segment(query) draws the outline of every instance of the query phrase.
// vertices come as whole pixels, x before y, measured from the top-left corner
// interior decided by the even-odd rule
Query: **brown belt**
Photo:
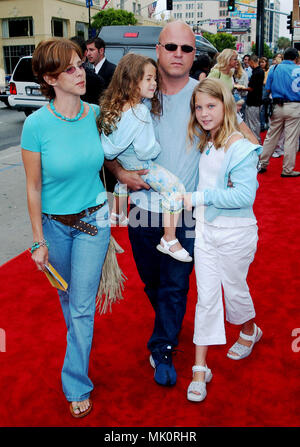
[[[56,215],[43,213],[50,218],[54,220],[58,221],[63,224],[79,230],[92,236],[95,236],[98,232],[97,227],[86,222],[81,220],[81,218],[85,217],[87,211],[91,214],[103,207],[106,202],[101,204],[93,207],[91,207],[76,214],[62,215]]]

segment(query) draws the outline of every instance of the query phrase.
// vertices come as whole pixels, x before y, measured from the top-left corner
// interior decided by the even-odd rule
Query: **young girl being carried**
[[[158,98],[158,73],[156,61],[141,55],[128,53],[119,62],[109,86],[101,98],[100,105],[101,112],[97,123],[106,159],[112,160],[116,158],[123,168],[137,171],[145,169],[149,172],[141,177],[154,190],[160,194],[164,221],[164,234],[156,248],[161,252],[171,256],[178,261],[191,262],[192,258],[176,238],[176,228],[182,207],[182,201],[176,200],[176,193],[185,193],[185,188],[176,176],[153,161],[162,150],[155,137],[151,114],[159,116],[160,112],[160,104]],[[114,194],[114,202],[111,215],[111,222],[125,225],[128,221],[122,209],[127,208],[127,185],[123,185],[118,182],[115,187]],[[148,100],[151,107],[151,112],[143,100]]]
[[[206,363],[208,346],[226,343],[222,289],[223,285],[227,321],[236,325],[242,325],[238,340],[228,351],[227,356],[237,361],[250,355],[254,346],[262,336],[262,331],[254,324],[255,312],[253,303],[247,284],[247,273],[255,253],[258,239],[256,221],[252,207],[255,199],[257,187],[257,171],[258,157],[262,150],[261,146],[252,144],[237,131],[236,110],[232,94],[221,81],[213,79],[204,79],[195,89],[191,99],[191,116],[189,124],[189,139],[199,138],[199,147],[201,154],[199,165],[199,184],[196,192],[184,194],[184,206],[190,210],[195,205],[196,232],[194,256],[198,295],[198,300],[196,306],[194,336],[193,341],[195,345],[195,364],[193,368],[193,380],[188,388],[187,399],[193,401],[202,401],[206,396],[206,383],[211,380],[212,374]]]

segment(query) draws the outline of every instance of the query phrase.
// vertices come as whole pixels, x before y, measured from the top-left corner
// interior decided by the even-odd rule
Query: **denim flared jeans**
[[[93,236],[72,228],[52,219],[44,213],[42,217],[44,236],[49,243],[49,261],[60,274],[68,283],[68,292],[58,291],[67,330],[67,347],[61,376],[63,391],[68,401],[81,401],[88,398],[93,388],[93,384],[88,375],[90,353],[92,344],[96,298],[103,266],[110,238],[109,212],[107,203],[101,209],[90,215],[86,211],[86,216],[82,220],[98,227],[98,234]]]

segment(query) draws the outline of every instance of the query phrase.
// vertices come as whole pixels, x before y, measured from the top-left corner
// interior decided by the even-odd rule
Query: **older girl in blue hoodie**
[[[213,79],[205,79],[197,85],[191,99],[191,116],[189,126],[189,139],[198,138],[201,155],[199,163],[199,184],[196,192],[184,194],[184,206],[189,209],[195,206],[196,230],[195,249],[194,253],[198,295],[195,317],[194,340],[196,347],[195,364],[193,368],[193,380],[188,388],[187,399],[193,401],[202,401],[206,396],[206,383],[211,380],[212,374],[206,363],[208,346],[226,343],[222,294],[222,286],[224,291],[226,318],[231,324],[242,325],[238,340],[228,351],[227,356],[237,361],[250,355],[255,343],[261,338],[262,332],[254,323],[255,311],[246,280],[249,267],[254,257],[257,244],[257,226],[252,207],[255,199],[257,187],[257,171],[258,157],[262,150],[260,146],[249,143],[237,129],[236,108],[232,95],[220,80]]]

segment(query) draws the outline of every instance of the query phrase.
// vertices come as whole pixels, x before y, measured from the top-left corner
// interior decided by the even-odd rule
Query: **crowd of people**
[[[225,49],[218,55],[214,64],[206,54],[196,58],[195,35],[187,24],[175,21],[163,27],[156,49],[158,62],[141,55],[126,54],[116,67],[105,58],[105,43],[97,38],[86,42],[76,39],[51,39],[40,42],[33,55],[33,69],[50,103],[26,118],[22,134],[21,147],[27,182],[28,207],[33,233],[32,258],[41,271],[49,261],[68,283],[68,289],[58,291],[67,330],[67,348],[61,375],[63,390],[73,418],[85,417],[92,409],[91,393],[93,385],[88,373],[93,334],[95,300],[110,239],[110,223],[128,225],[128,233],[137,269],[154,312],[153,331],[148,341],[149,363],[154,369],[154,379],[160,385],[173,387],[178,379],[173,359],[185,313],[191,273],[195,265],[198,296],[195,313],[194,337],[195,355],[192,380],[187,389],[187,400],[201,402],[207,395],[206,386],[214,377],[207,365],[208,347],[227,343],[224,319],[241,328],[237,340],[227,353],[228,359],[239,360],[248,357],[263,333],[257,325],[255,308],[247,283],[247,272],[255,254],[257,242],[257,224],[253,210],[257,186],[257,167],[259,162],[264,173],[282,131],[285,136],[283,177],[295,177],[299,174],[293,170],[296,156],[295,144],[299,142],[299,91],[295,88],[287,89],[287,79],[297,82],[295,72],[296,49],[286,49],[282,63],[276,62],[269,70],[267,59],[247,54],[241,62],[235,50]],[[112,211],[108,208],[107,195],[100,173],[104,165],[114,180],[114,202]],[[269,118],[267,97],[271,91],[274,107],[273,115]],[[268,126],[269,130],[263,148],[260,143],[260,131]],[[130,213],[126,217],[128,193],[130,197]],[[225,295],[225,310],[222,299],[222,287]],[[280,87],[285,89],[280,101]]]

